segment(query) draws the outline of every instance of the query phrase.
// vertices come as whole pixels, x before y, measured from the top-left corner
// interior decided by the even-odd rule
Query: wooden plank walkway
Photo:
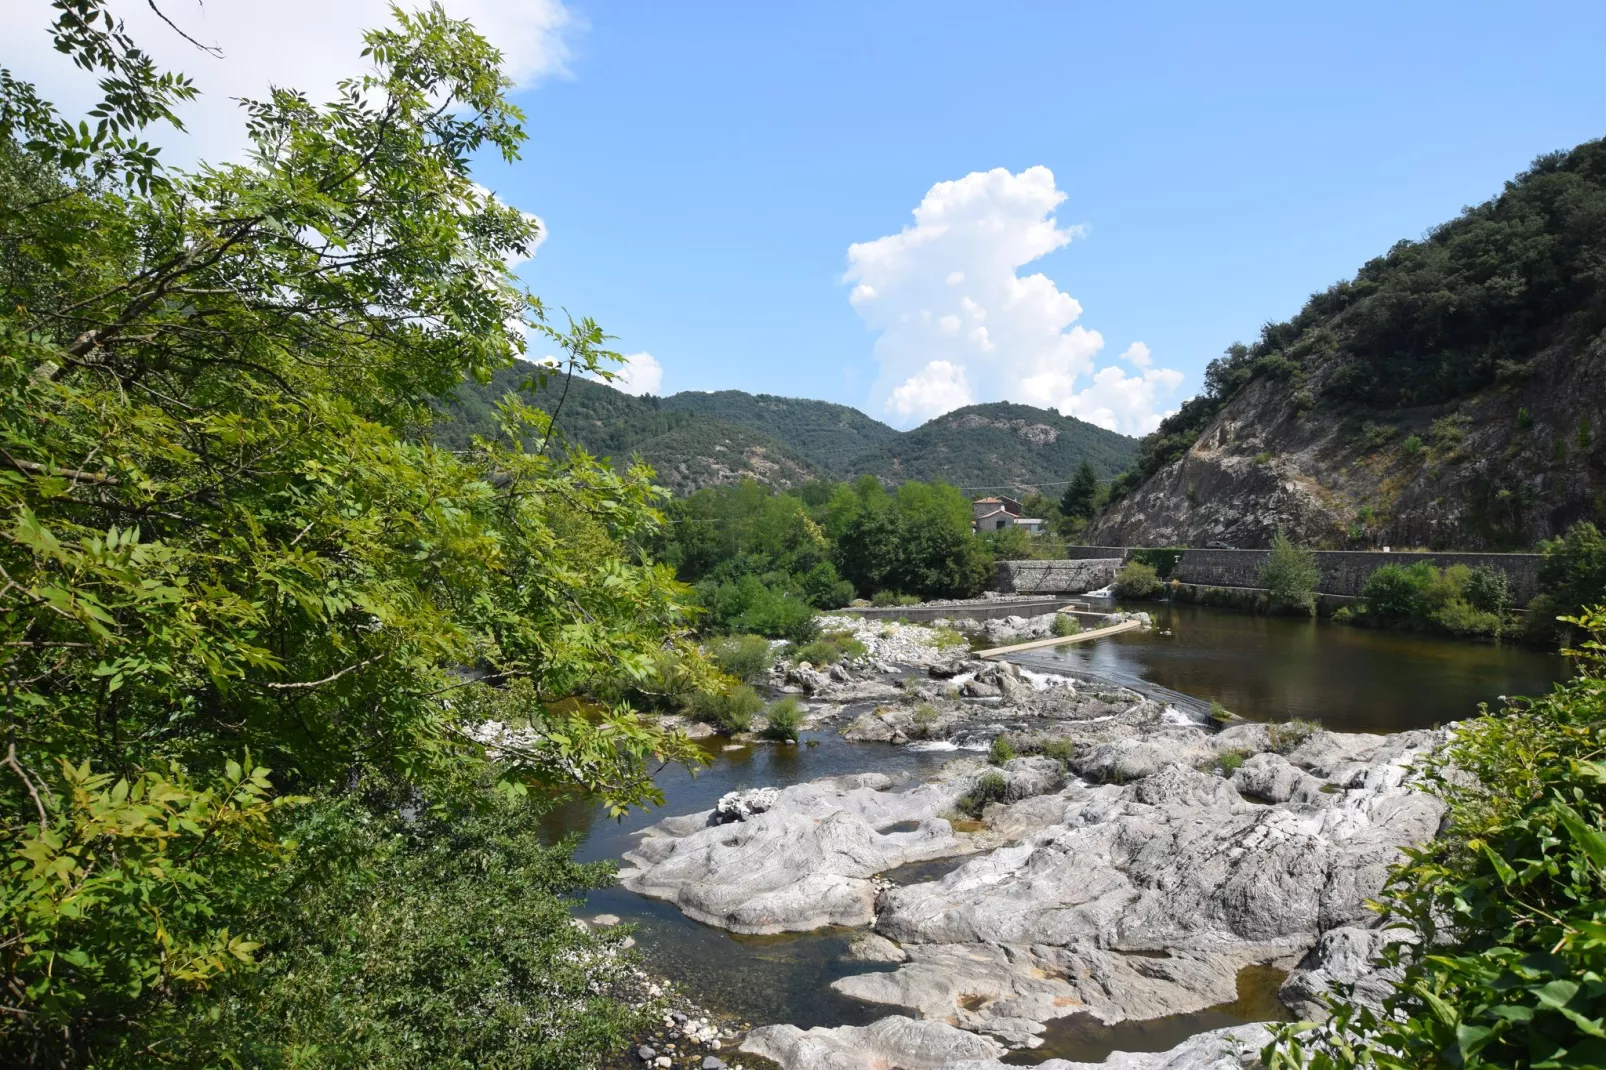
[[[1108,626],[1064,637],[1053,637],[974,652],[976,657],[989,658],[1025,650],[1083,642],[1140,628],[1142,623],[1133,619]]]

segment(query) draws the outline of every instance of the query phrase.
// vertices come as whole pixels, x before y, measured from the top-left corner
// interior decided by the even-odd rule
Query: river
[[[1093,674],[1119,682],[1156,684],[1205,701],[1214,700],[1253,720],[1313,719],[1334,731],[1389,732],[1438,724],[1476,714],[1478,703],[1545,690],[1566,671],[1562,658],[1528,649],[1357,629],[1323,622],[1260,617],[1201,607],[1142,604],[1155,618],[1154,630],[1017,655],[1015,660],[1035,670]],[[651,969],[681,983],[700,1002],[757,1023],[788,1022],[803,1027],[869,1023],[895,1009],[852,1001],[831,991],[829,982],[847,974],[885,968],[845,959],[848,930],[757,937],[736,935],[691,921],[673,907],[616,887],[592,893],[583,909],[584,914],[612,913],[637,926],[636,938]],[[935,770],[954,755],[882,744],[847,742],[832,728],[805,733],[801,746],[758,744],[727,750],[719,737],[706,743],[713,764],[694,775],[681,768],[666,769],[657,780],[667,799],[663,809],[611,821],[600,807],[579,800],[558,808],[545,818],[549,836],[578,835],[580,860],[616,859],[634,843],[633,834],[663,817],[709,809],[724,792],[864,771],[920,774]],[[1132,1023],[1049,1048],[1056,1054],[1088,1059],[1147,1038],[1162,1050],[1176,1042],[1181,1022],[1145,1031],[1145,1023]],[[1234,1008],[1226,1007],[1200,1020],[1231,1022]],[[921,871],[897,879],[934,879]],[[1263,1000],[1255,1000],[1256,1017],[1265,1018]],[[1209,1026],[1187,1024],[1181,1035]]]

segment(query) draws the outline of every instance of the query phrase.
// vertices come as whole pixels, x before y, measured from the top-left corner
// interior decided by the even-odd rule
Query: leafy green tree
[[[54,35],[82,67],[104,71],[105,126],[78,128],[8,73],[0,82],[0,507],[0,649],[5,650],[5,756],[0,762],[1,1053],[8,1064],[148,1065],[151,1051],[183,1048],[183,1032],[263,961],[307,947],[283,935],[275,875],[294,863],[299,827],[367,781],[389,784],[424,808],[484,806],[487,782],[540,799],[574,787],[597,793],[619,810],[661,799],[650,776],[657,762],[699,760],[690,742],[595,696],[651,675],[667,650],[692,661],[690,591],[640,554],[660,522],[649,477],[524,445],[551,432],[546,416],[510,399],[500,411],[504,434],[453,454],[409,434],[430,420],[429,401],[462,381],[513,365],[528,329],[565,354],[567,372],[608,376],[606,336],[590,321],[555,326],[504,266],[536,239],[535,223],[472,183],[466,161],[482,151],[513,158],[525,136],[491,45],[435,6],[366,36],[370,74],[344,82],[323,107],[286,88],[244,106],[254,150],[248,162],[165,173],[136,133],[190,95],[186,82],[154,70],[97,2],[62,0]],[[312,1039],[329,1062],[361,1062],[350,1033]],[[478,950],[506,962],[511,934],[488,932]],[[438,993],[460,1015],[472,984]],[[351,843],[347,862],[364,866],[364,845]],[[417,1008],[410,1030],[440,1019]]]
[[[1279,530],[1274,536],[1267,560],[1259,575],[1260,585],[1268,590],[1268,607],[1271,612],[1311,616],[1315,610],[1319,574],[1314,551],[1296,546]]]
[[[1606,536],[1591,522],[1578,522],[1561,537],[1541,545],[1544,558],[1539,567],[1537,595],[1528,609],[1530,626],[1541,635],[1553,635],[1557,627],[1557,617],[1576,615],[1583,607],[1606,602]]]
[[[1083,459],[1063,495],[1060,504],[1060,511],[1065,518],[1084,521],[1090,520],[1096,514],[1100,489],[1096,473],[1088,461]]]

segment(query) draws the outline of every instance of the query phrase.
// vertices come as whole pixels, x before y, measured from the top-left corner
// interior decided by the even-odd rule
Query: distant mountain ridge
[[[940,479],[966,488],[1027,491],[1040,484],[1058,484],[1068,479],[1085,457],[1103,479],[1128,468],[1136,456],[1136,440],[1053,411],[1009,403],[974,405],[951,412],[904,433],[850,407],[828,402],[732,390],[635,397],[594,381],[555,379],[527,396],[531,404],[557,414],[558,434],[567,442],[623,466],[635,455],[655,467],[659,482],[679,494],[748,477],[783,490],[818,478],[851,479],[868,473],[889,483]],[[445,418],[429,429],[434,442],[459,449],[475,434],[493,434],[495,401],[520,386],[529,372],[517,368],[500,371],[489,384],[465,384],[440,407]]]

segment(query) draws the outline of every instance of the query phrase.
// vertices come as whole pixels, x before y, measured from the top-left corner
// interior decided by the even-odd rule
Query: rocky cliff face
[[[1336,410],[1317,401],[1330,368],[1312,367],[1299,389],[1270,376],[1253,381],[1222,408],[1189,450],[1096,520],[1083,539],[1093,545],[1203,545],[1217,541],[1244,548],[1265,547],[1279,528],[1302,544],[1324,548],[1518,549],[1559,533],[1578,519],[1606,519],[1606,337],[1578,349],[1558,345],[1530,361],[1519,376],[1451,404],[1393,411]]]

